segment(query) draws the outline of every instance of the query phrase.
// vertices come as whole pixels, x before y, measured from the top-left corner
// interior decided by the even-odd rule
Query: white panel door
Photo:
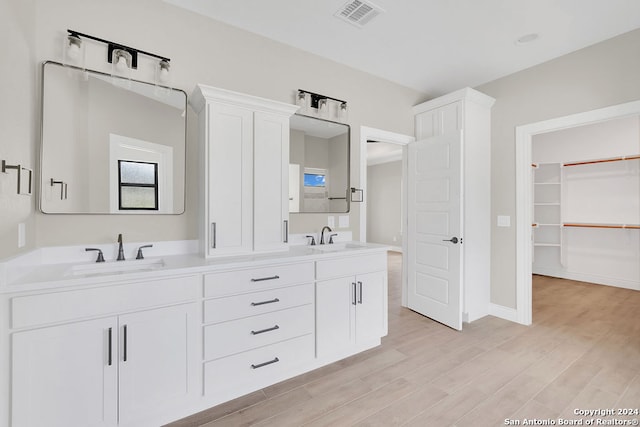
[[[462,280],[461,246],[462,240],[461,145],[462,141],[461,132],[453,132],[448,134],[425,139],[409,144],[408,199],[408,304],[409,308],[459,331],[462,327]]]
[[[289,144],[289,116],[256,112],[254,116],[254,207],[255,211],[254,220],[254,251],[262,251],[283,250],[287,248],[288,234],[288,204]]]
[[[117,362],[117,324],[115,318],[107,318],[17,333],[13,334],[12,420],[12,427],[117,426]]]
[[[207,255],[228,255],[251,252],[252,247],[253,199],[252,194],[253,182],[253,112],[247,109],[224,105],[211,104],[209,114],[209,153],[207,173],[208,189],[208,218],[205,224],[205,238]]]
[[[124,315],[119,317],[119,360],[120,380],[119,407],[120,423],[130,423],[138,419],[143,419],[151,414],[184,406],[187,400],[198,392],[196,368],[198,364],[197,329],[194,325],[197,319],[197,307],[194,303]]]

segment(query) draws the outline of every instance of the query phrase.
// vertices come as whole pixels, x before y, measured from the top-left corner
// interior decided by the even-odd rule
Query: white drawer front
[[[341,259],[318,260],[316,264],[316,278],[320,280],[339,277],[349,276],[364,273],[386,270],[387,266],[387,256],[386,252],[379,253],[339,258]]]
[[[238,391],[245,391],[249,389],[261,388],[284,378],[290,370],[307,363],[314,358],[314,337],[312,333],[311,334],[263,347],[206,363],[204,368],[205,394],[207,396],[231,394]]]
[[[204,302],[204,323],[216,323],[233,320],[266,313],[284,309],[313,303],[314,299],[314,288],[312,283],[302,285],[273,289],[265,291],[222,298],[208,300]]]
[[[215,359],[286,340],[303,335],[313,333],[314,329],[314,306],[310,304],[302,306],[250,317],[229,322],[206,326],[204,332],[205,360]]]
[[[239,270],[205,275],[205,297],[217,297],[245,293],[254,291],[310,282],[314,280],[314,266],[313,262],[296,264],[268,266],[259,268]]]
[[[81,318],[112,314],[137,309],[183,302],[197,299],[201,293],[202,276],[183,277],[114,285],[97,288],[18,297],[12,298],[12,328],[19,328],[73,320]]]

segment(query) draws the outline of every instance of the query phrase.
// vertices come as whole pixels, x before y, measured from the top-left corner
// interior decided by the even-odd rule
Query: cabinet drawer
[[[205,396],[233,394],[235,392],[263,387],[283,379],[287,372],[310,361],[314,358],[314,339],[313,334],[307,335],[213,361],[205,364],[204,368]]]
[[[363,273],[386,270],[387,266],[387,256],[386,252],[350,257],[344,257],[339,259],[321,260],[317,261],[316,266],[316,278],[319,280],[331,278],[349,276]]]
[[[204,323],[218,323],[266,313],[284,309],[313,303],[314,299],[314,292],[313,283],[281,288],[209,300],[204,302]]]
[[[204,332],[205,359],[210,360],[230,355],[271,344],[314,332],[314,312],[313,305],[307,305],[250,317],[229,322],[206,326]]]
[[[150,307],[170,304],[193,300],[199,297],[201,290],[201,276],[191,276],[121,284],[97,288],[18,297],[13,298],[11,302],[12,314],[12,328],[21,328],[66,321],[75,319],[105,315]]]
[[[205,275],[205,297],[217,297],[245,293],[254,291],[310,282],[314,280],[314,267],[312,262],[297,264],[279,265],[225,272]]]

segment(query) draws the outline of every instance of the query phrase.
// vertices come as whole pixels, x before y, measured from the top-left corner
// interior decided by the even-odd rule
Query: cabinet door
[[[24,427],[115,426],[117,422],[117,358],[116,354],[117,326],[115,317],[15,333],[12,338],[13,359],[12,374],[12,427]]]
[[[416,132],[416,136],[418,140],[427,138],[455,133],[462,129],[462,119],[462,101],[457,101],[436,109],[424,112],[415,116]]]
[[[373,339],[378,339],[387,334],[387,281],[385,272],[375,272],[356,276],[357,294],[356,317],[356,342],[361,343]]]
[[[250,110],[226,105],[213,104],[209,105],[208,162],[206,179],[208,188],[207,201],[207,216],[204,233],[207,255],[226,255],[250,252],[252,248],[252,232],[253,210],[252,200],[253,176],[253,114]]]
[[[254,218],[254,251],[266,251],[286,249],[288,237],[288,184],[289,162],[289,117],[276,114],[259,113],[255,112],[254,119],[254,206],[256,214]]]
[[[120,387],[119,392],[120,423],[127,423],[147,417],[151,414],[182,407],[193,396],[197,395],[198,369],[197,320],[197,305],[193,303],[119,316],[120,345],[119,350]]]
[[[355,342],[355,312],[357,301],[355,280],[348,278],[341,278],[332,280],[318,281],[316,287],[316,315],[317,357],[321,358],[340,353]]]

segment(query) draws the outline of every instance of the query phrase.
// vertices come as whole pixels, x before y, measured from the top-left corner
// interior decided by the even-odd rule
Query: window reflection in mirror
[[[160,87],[147,83],[113,77],[106,74],[47,61],[43,66],[41,172],[40,208],[44,213],[180,214],[184,212],[186,113],[186,95],[182,90]],[[66,197],[60,197],[60,187],[51,185],[52,180],[65,183]]]
[[[350,129],[348,125],[300,115],[294,115],[290,122],[289,208],[289,213],[344,213],[349,211],[349,173]]]

